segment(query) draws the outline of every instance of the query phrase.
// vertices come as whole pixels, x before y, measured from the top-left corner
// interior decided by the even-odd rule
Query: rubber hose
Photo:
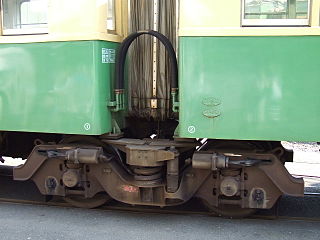
[[[139,31],[131,34],[124,40],[120,46],[116,61],[116,76],[115,89],[124,89],[124,78],[125,62],[127,53],[129,48],[133,41],[139,37],[139,36],[147,34],[156,37],[165,47],[168,52],[169,56],[171,60],[173,76],[171,80],[171,88],[178,88],[178,66],[176,57],[174,49],[169,39],[162,34],[158,32],[151,30],[147,31]]]

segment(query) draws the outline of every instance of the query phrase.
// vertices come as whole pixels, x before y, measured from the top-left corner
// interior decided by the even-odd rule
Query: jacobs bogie
[[[292,177],[287,171],[280,159],[283,152],[278,150],[257,152],[246,149],[206,149],[195,151],[196,147],[200,145],[199,142],[165,140],[139,139],[100,140],[89,137],[72,137],[57,145],[40,145],[36,146],[23,166],[14,169],[14,180],[24,180],[33,179],[42,194],[66,197],[75,206],[98,207],[111,198],[126,203],[136,205],[170,206],[184,203],[194,197],[202,199],[209,208],[226,216],[234,216],[246,215],[256,209],[271,208],[282,194],[297,195],[303,195],[303,181]],[[92,199],[90,205],[84,199]],[[99,201],[103,195],[106,201]]]

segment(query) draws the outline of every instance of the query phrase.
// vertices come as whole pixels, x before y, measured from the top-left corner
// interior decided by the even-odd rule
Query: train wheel
[[[218,207],[213,206],[211,205],[207,202],[203,200],[203,204],[208,208],[208,210],[218,215],[219,216],[229,218],[244,218],[254,214],[257,210],[258,209],[244,208],[239,207],[241,206],[235,205],[221,205]]]
[[[112,199],[109,195],[105,194],[106,193],[102,194],[98,193],[98,194],[91,198],[85,198],[84,196],[80,196],[74,195],[65,197],[64,199],[65,201],[73,206],[81,208],[87,208],[91,209],[92,208],[96,208],[101,206],[111,201]]]
[[[85,198],[84,196],[78,195],[73,195],[65,197],[64,200],[69,203],[73,206],[81,208],[96,208],[101,206],[111,201],[113,199],[106,193],[99,193],[94,196],[95,197],[89,198]],[[89,136],[72,136],[66,138],[61,141],[61,143],[68,144],[72,143],[73,144],[86,144],[103,147],[102,148],[107,152],[111,154],[112,150],[109,146],[97,139]]]

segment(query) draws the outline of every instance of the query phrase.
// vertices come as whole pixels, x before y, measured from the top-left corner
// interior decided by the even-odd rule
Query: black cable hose
[[[146,34],[151,35],[155,37],[160,41],[162,42],[168,52],[169,56],[171,60],[172,68],[173,75],[171,81],[171,88],[174,89],[178,88],[178,66],[176,57],[174,49],[169,39],[162,34],[158,32],[151,30],[147,31],[139,31],[131,34],[124,40],[120,46],[118,54],[116,61],[116,76],[115,89],[124,89],[124,78],[125,62],[127,53],[129,48],[133,41],[139,37],[140,36]]]

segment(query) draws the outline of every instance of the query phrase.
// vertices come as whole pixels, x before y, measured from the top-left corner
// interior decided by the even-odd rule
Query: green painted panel
[[[180,37],[180,133],[181,137],[215,138],[220,139],[267,140],[316,141],[320,141],[320,42],[320,36],[292,36],[288,37]]]
[[[0,130],[78,134],[98,135],[111,131],[111,114],[107,107],[107,102],[110,98],[112,77],[114,66],[114,52],[119,44],[102,41],[75,41],[70,42],[29,43],[25,44],[0,44]]]

